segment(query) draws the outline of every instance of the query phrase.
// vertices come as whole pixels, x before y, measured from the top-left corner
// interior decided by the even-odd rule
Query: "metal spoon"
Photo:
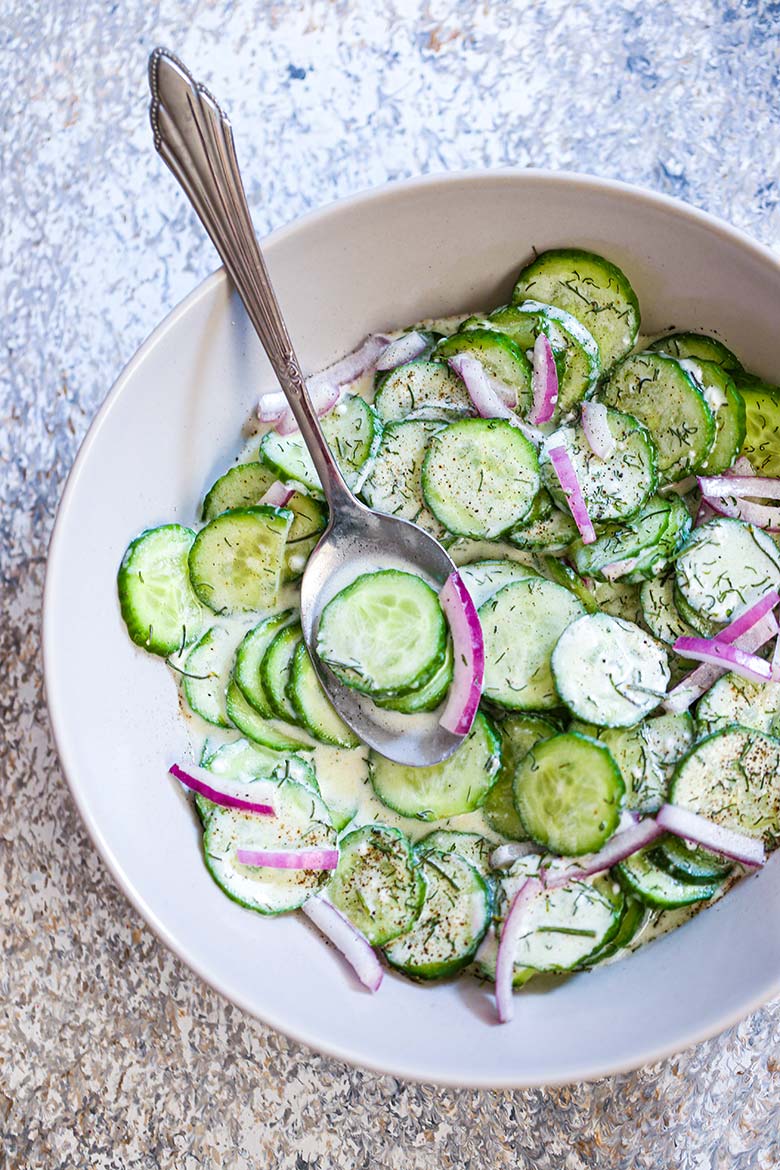
[[[177,58],[160,47],[150,56],[149,75],[152,97],[150,114],[156,148],[186,193],[217,250],[239,294],[290,405],[319,476],[329,507],[329,522],[323,537],[309,558],[301,583],[301,622],[304,638],[318,675],[337,712],[365,743],[390,759],[408,765],[431,765],[449,757],[463,739],[440,727],[435,713],[405,715],[378,709],[372,701],[342,684],[316,654],[318,623],[323,607],[338,591],[361,574],[380,568],[401,568],[415,573],[439,587],[456,567],[438,542],[411,522],[375,512],[359,502],[348,487],[325,440],[256,239],[237,162],[231,124],[209,92],[195,80]]]

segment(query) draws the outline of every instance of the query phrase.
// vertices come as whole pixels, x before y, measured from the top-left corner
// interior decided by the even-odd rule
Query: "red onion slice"
[[[261,396],[258,403],[257,414],[260,421],[267,422],[275,422],[283,415],[288,408],[288,402],[285,394],[281,391],[270,391]]]
[[[322,382],[315,386],[307,385],[312,405],[318,417],[323,417],[332,411],[337,405],[344,392],[344,387],[334,383]],[[274,428],[278,434],[283,435],[293,434],[299,430],[297,421],[291,408],[287,408],[278,420]]]
[[[678,714],[688,709],[692,703],[702,696],[713,684],[727,672],[727,668],[707,664],[699,667],[687,676],[670,691],[663,703],[664,709],[671,713]],[[773,615],[770,613],[759,619],[754,626],[739,637],[739,645],[742,650],[753,652],[759,649],[778,633],[778,625]],[[719,640],[724,641],[725,630],[720,632]]]
[[[194,765],[188,765],[186,771],[177,764],[173,764],[169,769],[169,773],[190,789],[212,802],[218,805],[264,816],[275,816],[275,812],[272,806],[254,802],[224,793],[212,787],[213,774]]]
[[[238,849],[235,854],[239,863],[250,867],[315,871],[333,870],[337,868],[340,852],[336,849],[270,850],[252,850]]]
[[[528,421],[534,426],[539,426],[550,421],[553,416],[559,393],[558,376],[552,348],[549,338],[541,331],[536,338],[533,349],[533,363],[532,382],[533,402]]]
[[[658,494],[663,496],[669,494],[686,495],[697,486],[697,478],[693,475],[682,480],[661,486],[658,490]]]
[[[746,866],[758,867],[764,864],[766,858],[764,845],[762,840],[721,826],[695,812],[667,803],[662,806],[656,816],[656,822],[665,831],[683,839],[694,842],[705,849],[730,858]]]
[[[753,474],[734,474],[734,469],[729,473],[714,477],[699,477],[698,483],[705,503],[716,512],[754,525],[768,531],[780,531],[780,508],[759,503],[757,498],[770,499],[780,499],[780,479],[757,476]]]
[[[259,501],[261,505],[271,505],[277,507],[284,507],[295,493],[295,489],[288,487],[279,481],[275,481],[264,494]]]
[[[571,513],[584,544],[591,544],[597,539],[575,470],[568,452],[562,444],[547,449],[554,470],[569,505]]]
[[[390,342],[381,354],[376,362],[377,371],[386,371],[394,369],[415,359],[428,347],[429,341],[421,332],[411,331]]]
[[[707,497],[702,499],[700,510],[705,509],[709,512],[708,519],[713,515],[718,514],[737,519],[763,529],[770,532],[780,531],[780,508],[767,506],[754,501],[735,498],[717,497]],[[697,527],[700,522],[697,515]]]
[[[771,589],[743,612],[736,617],[721,631],[716,636],[716,640],[728,643],[736,642],[740,637],[755,626],[759,620],[766,616],[780,604],[780,594],[775,588]]]
[[[602,568],[601,573],[607,581],[613,581],[617,580],[633,571],[639,562],[639,558],[635,557],[614,562]]]
[[[360,982],[371,992],[376,992],[381,984],[383,977],[383,970],[376,953],[366,938],[341,912],[322,896],[308,898],[301,909],[319,930],[340,952],[353,969]]]
[[[543,883],[538,878],[528,878],[520,887],[514,897],[511,906],[504,922],[498,947],[495,977],[495,996],[499,1023],[509,1022],[513,1017],[514,1002],[512,989],[515,959],[518,943],[523,931],[525,912],[532,901],[544,891]]]
[[[595,401],[587,401],[582,404],[581,417],[583,429],[589,445],[596,456],[605,460],[610,458],[615,452],[617,445],[609,426],[607,408],[605,404]]]
[[[673,648],[680,656],[716,666],[721,666],[751,681],[762,683],[773,681],[771,665],[765,660],[734,645],[714,639],[694,637],[681,637],[676,639]]]
[[[516,393],[514,389],[488,373],[480,361],[469,354],[457,354],[448,360],[449,367],[462,379],[476,411],[481,417],[503,419],[519,429],[530,442],[538,447],[545,436],[540,430],[521,421],[517,415],[511,408],[516,405]]]
[[[573,859],[563,868],[553,870],[548,867],[543,873],[543,878],[546,888],[553,889],[564,886],[575,880],[579,880],[602,873],[653,842],[663,831],[653,818],[648,817],[638,821],[615,833],[601,850],[591,855]]]
[[[465,735],[470,731],[480,702],[484,677],[485,656],[482,630],[476,607],[460,574],[456,570],[448,578],[439,595],[440,603],[449,623],[453,641],[454,673],[447,701],[439,720],[442,727],[456,735]]]
[[[492,869],[502,869],[507,868],[520,858],[539,853],[538,847],[531,842],[525,841],[521,842],[508,842],[497,847],[490,856],[490,864]]]

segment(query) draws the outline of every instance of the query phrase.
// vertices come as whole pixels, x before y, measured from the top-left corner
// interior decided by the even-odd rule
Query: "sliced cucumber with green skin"
[[[538,742],[520,762],[515,773],[513,793],[515,806],[527,836],[540,845],[562,855],[577,856],[597,851],[617,829],[625,794],[625,786],[620,772],[608,749],[600,742],[576,733],[563,733]]]
[[[255,461],[234,466],[216,480],[206,495],[202,510],[202,521],[206,523],[225,511],[257,505],[276,477],[270,469]]]
[[[768,477],[780,477],[780,388],[763,382],[758,379],[740,380],[738,388],[744,402],[746,411],[746,436],[743,451],[758,475]]]
[[[666,800],[670,776],[674,766],[693,744],[693,729],[690,717],[662,716],[629,728],[605,728],[597,730],[597,738],[606,745],[622,774],[626,788],[625,804],[627,808],[644,815],[656,812]]]
[[[710,362],[718,365],[728,374],[741,373],[743,368],[738,358],[722,342],[711,336],[690,331],[672,333],[658,339],[648,347],[653,350],[665,352],[676,358],[691,359]]]
[[[593,253],[578,249],[554,249],[543,253],[521,271],[513,293],[513,301],[521,304],[529,299],[553,305],[570,313],[591,333],[599,348],[602,366],[607,369],[635,346],[640,322],[640,312],[637,298],[626,276],[616,265]]]
[[[436,592],[418,576],[397,570],[382,570],[360,576],[327,603],[320,617],[317,639],[317,653],[343,683],[363,693],[383,698],[392,698],[421,688],[434,676],[444,661],[447,641],[447,626]]]
[[[768,734],[777,735],[780,731],[780,683],[756,683],[732,672],[720,678],[700,700],[696,709],[696,724],[701,737],[734,724]]]
[[[439,764],[423,767],[407,766],[395,763],[374,752],[370,753],[370,777],[375,794],[385,805],[401,815],[425,821],[437,820],[473,811],[482,804],[496,778],[500,765],[500,740],[494,726],[483,713],[479,712],[469,733],[454,754]]]
[[[191,710],[213,725],[223,727],[230,727],[225,704],[225,692],[229,681],[235,650],[235,637],[222,627],[210,627],[189,652],[185,661],[182,682],[185,697]]]
[[[258,782],[258,795],[249,797],[260,803],[273,803],[274,790],[263,786],[276,785],[288,779],[309,787],[319,795],[319,788],[315,772],[312,766],[300,757],[272,751],[252,744],[244,738],[221,746],[216,751],[204,750],[201,761],[201,765],[219,777],[221,790],[229,792],[236,788],[235,795],[247,798],[247,786]],[[195,794],[195,804],[203,825],[207,822],[216,805],[199,794]]]
[[[484,640],[485,664],[483,693],[486,698],[508,710],[544,710],[560,706],[560,700],[551,669],[552,652],[565,629],[583,613],[583,607],[568,590],[544,579],[520,581],[506,586],[480,607],[479,614]],[[533,631],[533,637],[518,636],[519,631]]]
[[[557,734],[558,730],[552,723],[538,716],[509,714],[497,725],[501,738],[501,767],[497,780],[489,792],[483,806],[483,813],[488,824],[494,831],[511,840],[527,840],[527,834],[519,818],[514,804],[513,787],[515,773],[519,764],[536,744]]]
[[[193,531],[177,524],[169,524],[145,531],[131,542],[123,557],[118,574],[117,585],[121,612],[131,639],[148,652],[166,657],[182,649],[198,637],[206,624],[208,611],[204,611],[191,587],[188,568],[188,558],[195,536]]]
[[[708,456],[715,440],[715,424],[713,415],[701,391],[676,359],[651,351],[625,358],[613,371],[598,393],[598,398],[608,406],[633,416],[646,426],[656,447],[659,479],[661,483],[675,482],[690,474],[702,465]]]
[[[211,520],[198,534],[189,552],[189,571],[193,589],[202,602],[217,613],[240,613],[272,608],[277,602],[286,541],[293,519],[292,513],[287,509],[264,505],[257,507],[238,509],[223,513]]]
[[[675,576],[673,580],[672,592],[674,605],[681,619],[696,633],[709,638],[715,637],[722,628],[722,623],[712,621],[696,610],[690,605],[680,590]]]
[[[718,517],[695,530],[675,563],[676,583],[683,598],[695,612],[711,622],[727,623],[738,609],[747,609],[773,588],[780,586],[780,552],[768,534],[753,526],[731,518]]]
[[[517,396],[516,408],[523,417],[531,407],[533,401],[531,365],[524,351],[515,344],[509,337],[493,328],[486,329],[475,328],[454,334],[438,343],[433,356],[439,360],[447,361],[455,355],[468,354],[480,361],[487,373],[513,389]]]
[[[604,613],[581,616],[563,632],[552,654],[551,663],[557,691],[564,703],[578,719],[604,727],[628,727],[638,723],[658,705],[665,695],[670,676],[666,649],[638,626]]]
[[[426,893],[426,887],[417,858],[408,839],[400,830],[380,825],[360,827],[341,838],[339,864],[328,886],[328,898],[368,940],[372,946],[382,946],[410,930],[420,915]]]
[[[288,581],[294,580],[302,574],[308,557],[316,545],[327,523],[327,509],[323,504],[312,496],[296,491],[284,506],[293,513],[293,519],[285,548],[283,573],[282,580]]]
[[[616,933],[610,940],[588,956],[579,967],[583,969],[590,969],[616,954],[620,950],[628,946],[639,934],[651,917],[647,907],[638,898],[628,895],[624,899],[624,907]]]
[[[561,509],[568,510],[568,504],[550,458],[551,448],[563,446],[569,455],[590,519],[595,522],[622,521],[630,519],[642,509],[655,490],[657,481],[655,448],[648,432],[636,419],[611,409],[608,415],[609,427],[616,441],[615,453],[603,460],[593,452],[581,424],[562,427],[544,440],[539,455],[540,468],[544,483]]]
[[[360,397],[348,394],[321,421],[322,430],[349,487],[354,488],[366,466],[375,455],[381,440],[381,421],[373,408]],[[260,457],[276,476],[286,482],[290,481],[301,484],[308,490],[321,497],[322,489],[310,455],[299,432],[283,436],[271,430],[261,440]]]
[[[362,494],[369,506],[379,511],[412,521],[439,539],[446,534],[445,528],[428,509],[423,498],[421,477],[423,462],[432,438],[444,425],[440,422],[418,419],[390,423],[385,427],[381,443],[370,472],[362,488]]]
[[[321,684],[304,643],[300,641],[296,647],[291,666],[288,688],[289,698],[296,713],[297,719],[316,740],[336,746],[356,749],[361,741],[341,719],[330,702]]]
[[[516,562],[505,560],[479,560],[463,566],[460,570],[460,575],[477,609],[484,603],[506,585],[517,581],[537,578],[539,574],[529,566]]]
[[[473,413],[473,406],[463,382],[443,361],[413,361],[391,371],[383,381],[375,396],[374,405],[382,419],[387,422],[415,419],[428,419],[450,421]]]
[[[687,842],[675,836],[667,835],[660,840],[652,853],[653,860],[665,870],[681,881],[707,881],[716,880],[726,877],[734,867],[732,863],[702,848],[690,846]]]
[[[509,532],[507,539],[518,548],[532,550],[544,554],[560,554],[568,551],[573,542],[578,538],[579,532],[571,514],[556,507],[547,517],[523,524]]]
[[[531,509],[540,486],[538,459],[533,446],[516,427],[502,419],[464,419],[445,428],[433,437],[423,463],[422,476],[423,496],[428,507],[450,533],[480,539],[494,539],[519,524]]]
[[[273,718],[274,712],[262,683],[261,666],[266,652],[279,631],[293,622],[295,618],[294,610],[288,610],[262,620],[244,636],[237,650],[233,673],[233,679],[247,703],[265,718]]]
[[[658,545],[652,546],[638,557],[636,565],[623,579],[628,583],[637,584],[661,574],[667,569],[687,540],[692,527],[692,517],[684,501],[674,494],[668,500],[670,508],[667,527]]]
[[[315,745],[307,734],[298,728],[278,719],[263,717],[247,702],[234,680],[230,681],[226,694],[226,710],[231,723],[248,738],[254,742],[277,751],[311,750]]]
[[[589,584],[598,609],[612,616],[638,624],[642,624],[643,618],[640,600],[640,592],[638,584],[619,580],[611,582],[607,581],[601,582],[594,581]]]
[[[540,561],[542,572],[545,578],[565,588],[576,597],[585,612],[592,613],[599,612],[599,606],[596,600],[593,588],[587,583],[564,561],[552,556],[544,556]]]
[[[300,722],[298,713],[288,694],[293,658],[302,635],[300,624],[295,623],[280,630],[274,638],[265,653],[261,665],[261,677],[263,689],[274,714],[277,718],[296,724]]]
[[[674,591],[674,575],[669,575],[664,577],[658,577],[643,583],[640,595],[643,619],[650,632],[662,642],[672,645],[678,637],[695,636],[697,631],[682,617],[675,602]]]
[[[637,562],[651,551],[659,549],[669,524],[672,506],[671,502],[659,496],[652,496],[638,514],[631,520],[619,525],[611,525],[602,532],[595,541],[588,544],[578,541],[571,551],[576,569],[581,575],[604,580],[604,570],[620,562]]]
[[[698,360],[688,357],[679,359],[681,364],[701,390],[706,401],[715,418],[716,434],[712,449],[701,467],[701,473],[705,475],[717,475],[730,467],[742,449],[746,435],[746,415],[744,402],[731,377],[721,366],[711,361]]]
[[[453,976],[471,962],[489,926],[492,912],[491,888],[476,869],[456,853],[432,853],[422,857],[420,864],[426,884],[425,900],[419,917],[413,928],[386,946],[384,952],[390,965],[413,979],[430,980]]]
[[[417,856],[423,858],[431,853],[455,853],[471,864],[482,876],[487,878],[491,869],[490,860],[495,844],[478,833],[453,830],[439,829],[431,832],[416,842],[414,849]]]
[[[550,517],[556,509],[549,492],[544,488],[540,488],[536,495],[532,506],[528,514],[520,527],[535,524]]]
[[[454,660],[452,641],[448,637],[446,645],[445,656],[441,666],[438,670],[424,686],[393,699],[374,699],[378,706],[408,714],[433,710],[443,701],[453,680]]]
[[[658,865],[653,858],[654,849],[650,848],[636,852],[612,870],[624,889],[651,907],[669,909],[685,906],[710,899],[717,891],[720,881],[698,882],[680,879]]]
[[[475,956],[472,971],[476,978],[489,981],[495,983],[495,978],[497,961],[498,941],[495,926],[491,924]],[[539,973],[532,968],[528,968],[515,964],[513,970],[512,985],[514,989],[520,989]]]
[[[780,842],[780,739],[741,727],[732,727],[715,733],[696,744],[675,770],[670,789],[670,801],[705,817],[724,827],[755,837],[761,837],[769,850]]]
[[[273,915],[296,909],[328,882],[330,871],[279,869],[246,866],[236,860],[236,850],[333,849],[337,842],[326,804],[308,787],[289,781],[278,785],[273,795],[274,817],[243,813],[237,810],[215,806],[204,829],[203,847],[206,866],[221,889],[233,900],[245,907],[266,915]]]

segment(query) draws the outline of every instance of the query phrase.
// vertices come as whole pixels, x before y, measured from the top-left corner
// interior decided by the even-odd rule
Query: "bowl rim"
[[[77,809],[93,843],[117,886],[157,937],[185,965],[227,1001],[286,1036],[316,1052],[378,1075],[391,1075],[413,1083],[427,1083],[456,1088],[497,1089],[557,1087],[622,1074],[665,1059],[722,1033],[780,994],[780,970],[766,982],[762,991],[712,1024],[688,1028],[674,1044],[648,1044],[629,1062],[602,1061],[557,1077],[514,1077],[438,1075],[433,1079],[417,1068],[396,1063],[393,1068],[371,1060],[348,1043],[326,1043],[310,1029],[296,1027],[294,1021],[278,1018],[272,1010],[261,1012],[242,995],[231,990],[207,964],[192,958],[126,876],[100,825],[91,814],[78,782],[78,762],[67,749],[54,678],[53,602],[66,520],[80,474],[101,434],[102,426],[139,365],[195,305],[229,280],[222,266],[200,281],[193,290],[175,305],[143,341],[120,372],[94,416],[82,440],[64,485],[48,545],[41,623],[45,695],[54,742],[62,771]],[[388,199],[424,187],[495,182],[521,185],[526,181],[618,194],[629,201],[661,208],[696,223],[752,254],[756,259],[780,271],[780,257],[743,230],[681,199],[627,182],[574,171],[509,167],[440,172],[389,182],[359,191],[306,212],[262,237],[263,250],[278,246],[303,226],[307,227],[354,207]]]

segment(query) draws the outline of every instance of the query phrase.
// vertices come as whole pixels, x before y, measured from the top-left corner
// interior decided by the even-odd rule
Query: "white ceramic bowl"
[[[202,977],[232,1001],[298,1040],[351,1062],[400,1076],[470,1086],[500,1087],[570,1082],[638,1066],[713,1035],[780,991],[780,917],[780,863],[777,859],[679,932],[655,943],[627,961],[571,980],[544,994],[530,988],[518,998],[513,1025],[496,1027],[490,990],[468,979],[437,987],[419,987],[390,975],[374,998],[358,989],[337,955],[294,916],[266,921],[227,900],[201,864],[198,829],[182,794],[166,778],[166,768],[184,744],[173,683],[162,664],[132,647],[119,616],[115,587],[116,569],[128,540],[145,526],[168,520],[192,523],[204,489],[239,449],[241,427],[271,376],[264,356],[223,273],[218,271],[170,314],[125,369],[91,427],[67,484],[50,550],[45,602],[44,645],[48,701],[61,759],[81,815],[116,881],[164,942]],[[501,303],[532,249],[574,244],[602,252],[625,269],[639,296],[646,331],[675,326],[715,331],[757,372],[775,378],[780,265],[770,252],[721,222],[665,197],[586,177],[521,171],[440,176],[384,187],[306,216],[265,241],[268,262],[305,369],[315,370],[353,347],[369,331]]]

